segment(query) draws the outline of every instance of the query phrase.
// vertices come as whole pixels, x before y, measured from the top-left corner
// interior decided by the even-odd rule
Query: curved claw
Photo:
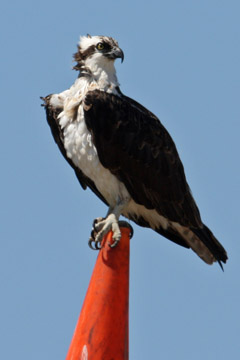
[[[101,217],[97,217],[99,218],[94,219],[92,226],[94,231],[97,233],[99,230],[97,226],[98,224],[104,220],[105,219]]]
[[[118,222],[120,229],[121,227],[128,228],[130,229],[130,239],[133,237],[134,231],[132,226],[126,221],[122,220]]]
[[[94,242],[95,240],[95,236],[96,238],[97,233],[94,228],[93,228],[91,232],[90,240],[91,238]]]
[[[88,243],[89,247],[93,250],[100,250],[101,248],[101,244],[100,242],[96,242],[91,236],[88,241]]]
[[[112,248],[116,247],[118,245],[119,241],[120,240],[113,240],[115,241],[111,244],[112,243],[107,244]]]
[[[95,242],[96,250],[100,250],[101,248],[101,242]]]
[[[95,246],[92,245],[95,244],[95,242],[92,238],[91,236],[88,241],[88,245],[92,250],[96,250]]]

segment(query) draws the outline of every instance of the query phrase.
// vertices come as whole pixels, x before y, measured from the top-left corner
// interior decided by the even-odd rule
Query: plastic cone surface
[[[130,228],[121,228],[122,237],[118,245],[114,249],[109,246],[112,236],[112,232],[108,233],[104,239],[102,248],[99,253],[92,275],[87,292],[77,324],[67,356],[66,360],[128,360],[128,336],[129,282],[129,250]]]

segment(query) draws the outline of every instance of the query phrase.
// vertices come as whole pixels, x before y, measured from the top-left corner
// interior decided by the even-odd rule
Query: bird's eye
[[[96,47],[97,47],[98,50],[103,50],[104,48],[104,44],[100,42],[101,43],[98,43]]]

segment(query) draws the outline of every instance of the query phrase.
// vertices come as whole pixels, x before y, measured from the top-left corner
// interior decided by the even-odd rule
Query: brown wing
[[[119,180],[123,182],[135,202],[144,206],[149,209],[156,209],[158,213],[170,220],[185,226],[194,227],[202,226],[199,211],[192,196],[186,180],[183,167],[174,143],[166,129],[154,115],[138,103],[125,96],[117,96],[96,90],[87,94],[85,101],[85,120],[88,128],[92,135],[102,165],[111,171]]]

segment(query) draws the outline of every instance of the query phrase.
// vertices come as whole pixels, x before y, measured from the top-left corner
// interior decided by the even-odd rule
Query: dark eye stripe
[[[108,43],[104,42],[101,42],[97,44],[96,47],[98,50],[102,51],[106,52],[104,51],[108,51],[112,48],[111,47]]]

